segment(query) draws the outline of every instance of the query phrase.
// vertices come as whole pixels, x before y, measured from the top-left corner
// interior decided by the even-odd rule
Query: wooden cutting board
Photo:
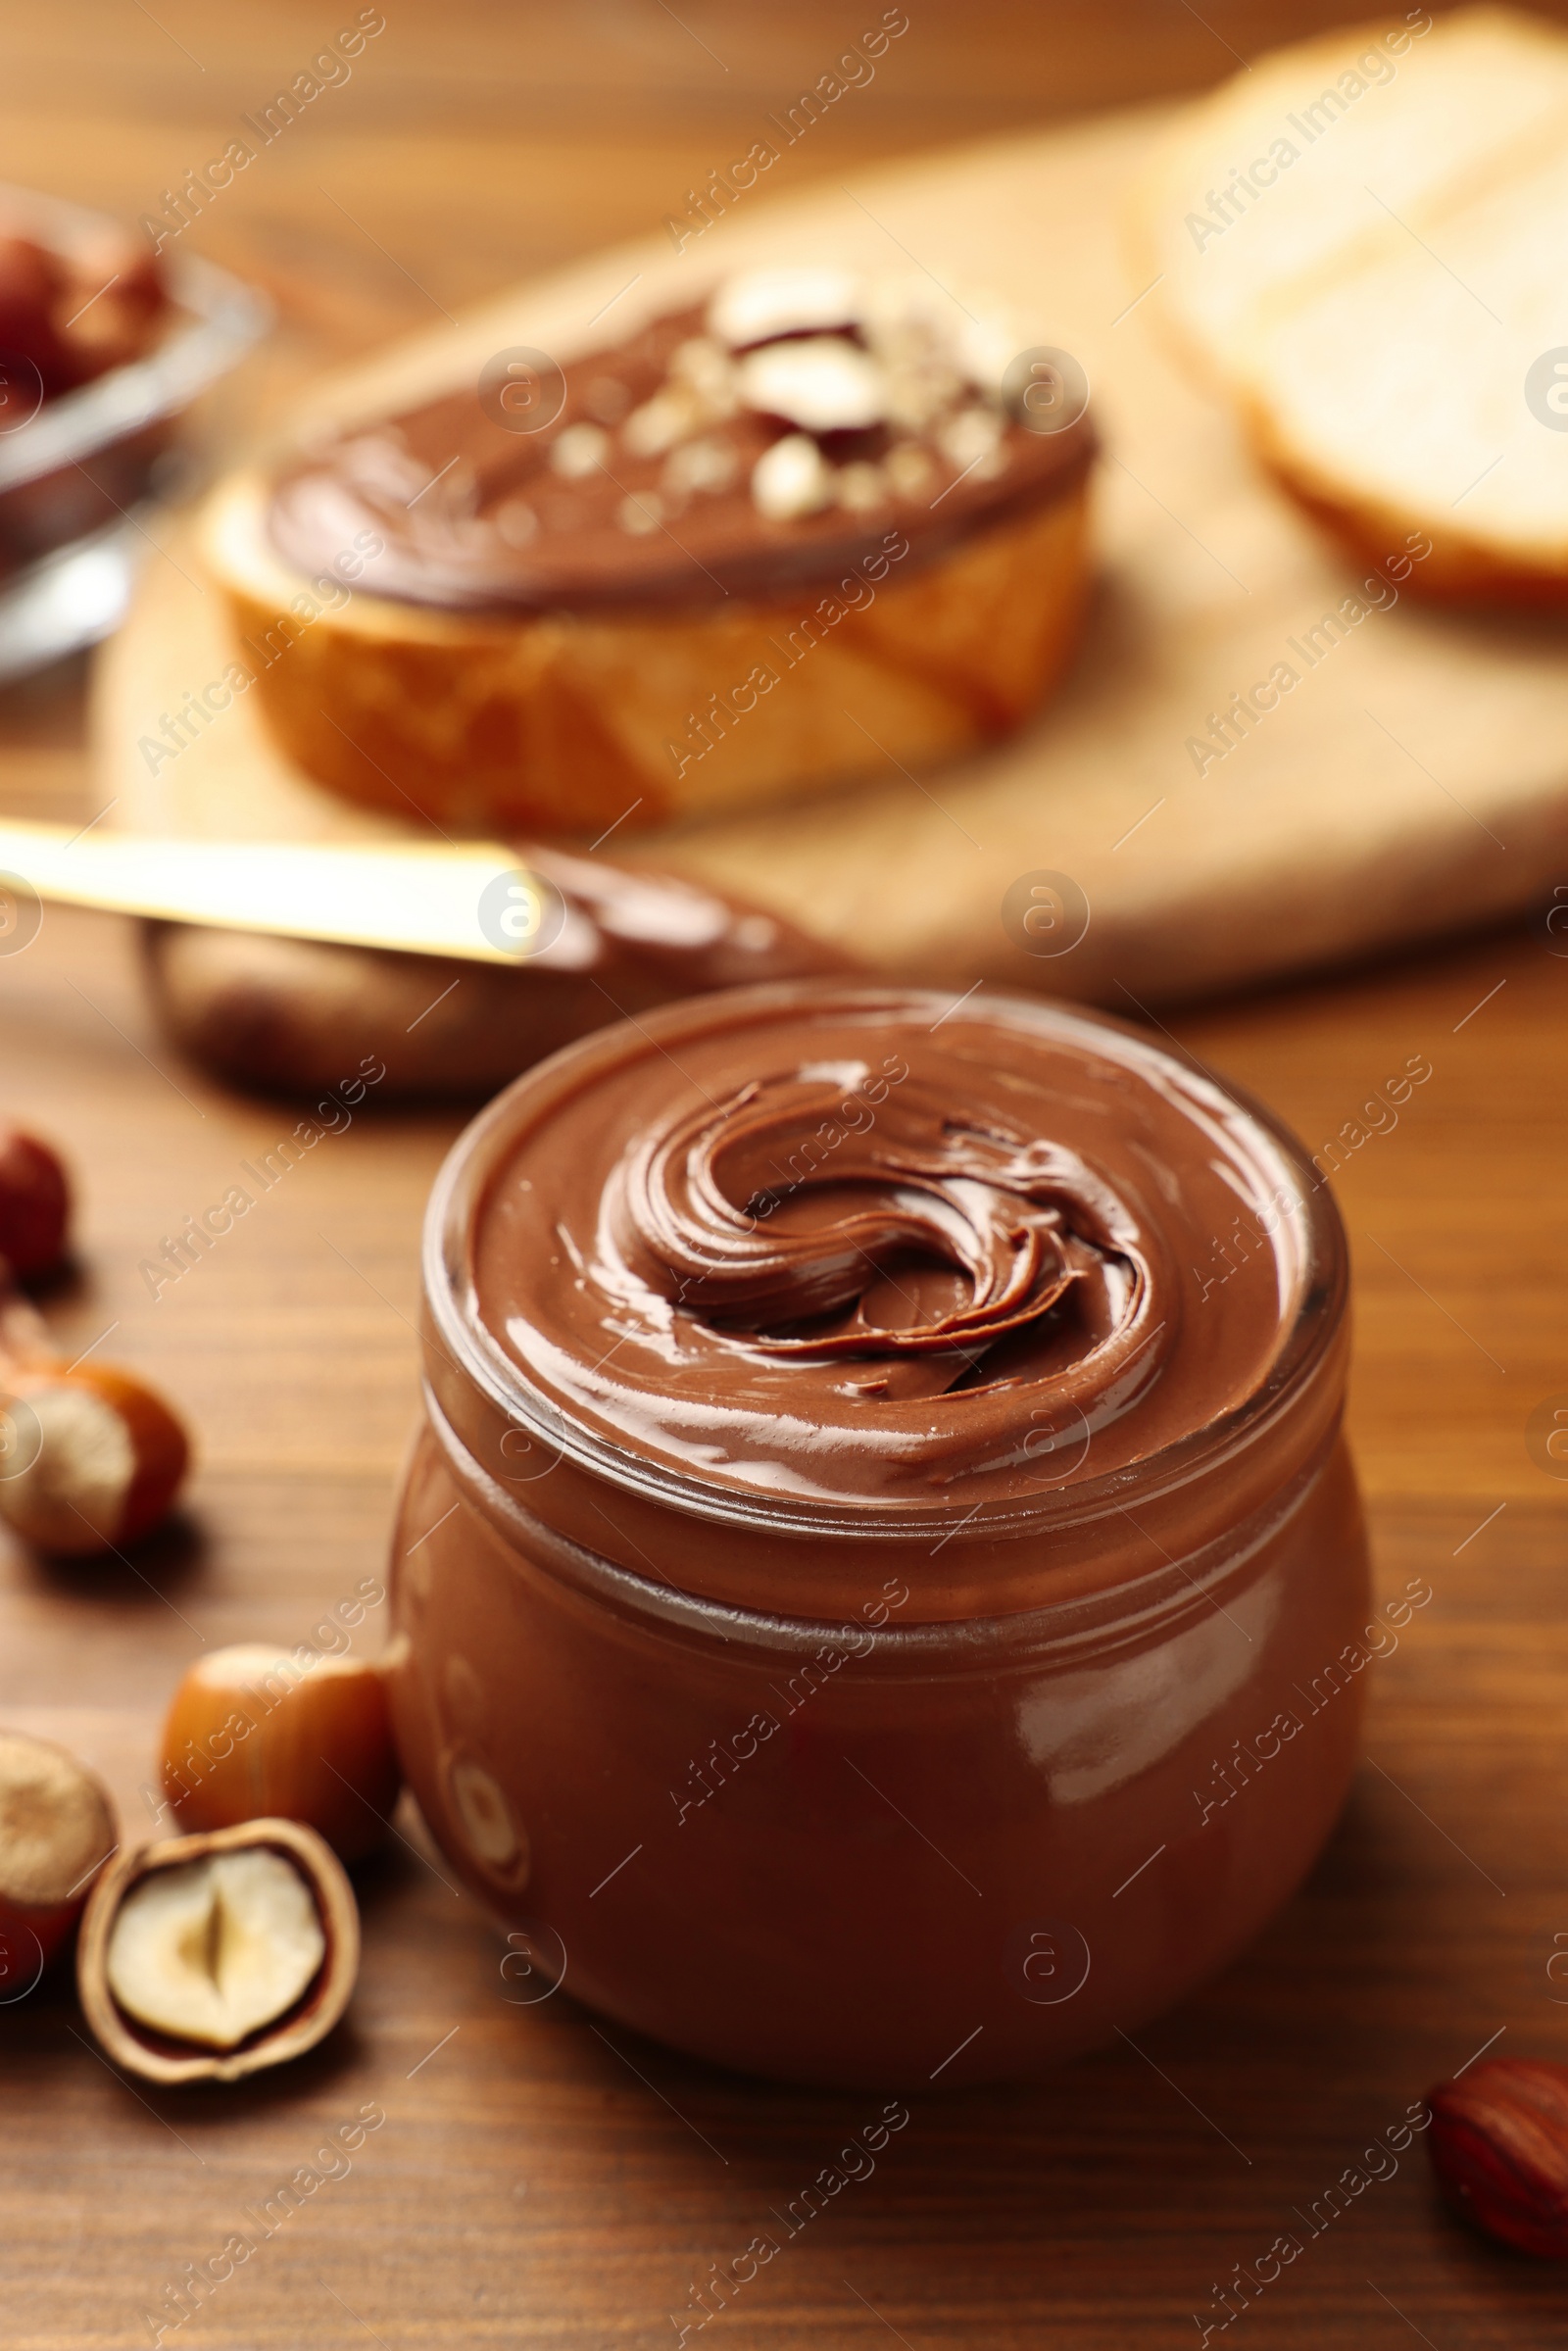
[[[690,874],[779,911],[875,967],[963,990],[979,982],[1046,989],[1120,1008],[1220,990],[1478,922],[1547,898],[1568,867],[1568,642],[1551,618],[1436,612],[1354,570],[1259,473],[1228,410],[1188,381],[1161,339],[1158,287],[1146,288],[1127,230],[1128,198],[1163,118],[1142,111],[876,172],[848,187],[773,204],[760,186],[678,253],[666,233],[560,272],[407,346],[394,359],[399,397],[468,379],[497,349],[527,343],[569,358],[646,307],[665,308],[739,264],[825,255],[1002,294],[1088,367],[1106,445],[1098,487],[1099,584],[1084,650],[1067,687],[1022,735],[995,755],[915,779],[894,770],[872,787],[638,836],[625,826],[609,852]],[[244,699],[155,778],[137,744],[228,660],[223,615],[175,522],[164,558],[149,561],[129,623],[101,658],[96,755],[114,824],[235,836],[350,836],[400,829],[337,804],[276,755]],[[526,974],[473,979],[419,1035],[403,1024],[434,992],[435,966],[240,939],[173,937],[159,952],[167,1010],[186,1035],[243,1073],[310,1080],[309,1012],[322,992],[386,1030],[406,1084],[494,1083],[536,1051]],[[1298,681],[1228,747],[1211,718],[1284,663]],[[367,400],[363,368],[318,387],[312,409],[341,416]],[[1055,899],[1029,897],[1040,874],[1068,877]],[[386,354],[374,364],[377,402],[391,383]],[[1058,902],[1078,918],[1052,928]]]

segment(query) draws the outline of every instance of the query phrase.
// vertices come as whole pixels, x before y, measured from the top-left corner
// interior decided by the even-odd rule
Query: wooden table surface
[[[908,2099],[912,2120],[880,2160],[711,2325],[729,2344],[1136,2350],[1196,2340],[1219,2283],[1262,2253],[1425,2089],[1483,2046],[1568,2058],[1568,1953],[1565,1502],[1526,1446],[1531,1412],[1568,1388],[1563,1307],[1568,959],[1525,924],[1389,967],[1171,1018],[1182,1041],[1274,1102],[1315,1149],[1361,1118],[1339,1179],[1359,1284],[1352,1423],[1384,1593],[1425,1576],[1435,1595],[1370,1678],[1368,1750],[1347,1817],[1307,1889],[1227,1978],[1127,2044],[1038,2087]],[[419,1853],[411,1839],[363,1876],[367,1960],[348,2028],[313,2059],[236,2091],[144,2095],[87,2047],[67,1991],[0,2007],[0,2261],[7,2351],[149,2343],[175,2288],[272,2200],[272,2233],[163,2341],[216,2346],[648,2346],[870,2115],[869,2101],[782,2091],[709,2073],[595,2024],[564,1995],[520,2006],[499,1936]],[[73,1351],[95,1342],[163,1384],[200,1433],[188,1522],[124,1565],[47,1569],[13,1549],[0,1556],[0,1721],[63,1739],[98,1764],[139,1834],[157,1721],[181,1668],[205,1643],[308,1640],[322,1608],[381,1568],[393,1478],[415,1399],[415,1247],[422,1201],[455,1117],[369,1110],[299,1167],[224,1244],[154,1303],[137,1263],[287,1130],[292,1109],[227,1093],[171,1053],[148,1022],[128,929],[53,911],[32,948],[0,963],[0,1107],[60,1139],[81,1178],[81,1268],[49,1308]],[[574,11],[387,0],[388,25],[355,71],[190,233],[194,244],[270,284],[285,305],[277,368],[351,350],[661,217],[756,118],[821,73],[862,20],[835,9],[611,0]],[[61,0],[9,18],[0,93],[6,174],[136,215],[307,58],[338,21],[298,5]],[[1299,5],[941,6],[910,0],[910,34],[792,161],[803,176],[1127,97],[1193,85],[1329,13]],[[1568,2340],[1559,2275],[1486,2247],[1437,2209],[1419,2145],[1317,2237],[1241,2321],[1251,2344],[1531,2348]],[[82,674],[74,666],[0,698],[0,806],[86,819],[96,808],[82,751]],[[1398,1113],[1361,1109],[1412,1054],[1433,1072]],[[350,2159],[317,2152],[367,2106],[385,2118]]]

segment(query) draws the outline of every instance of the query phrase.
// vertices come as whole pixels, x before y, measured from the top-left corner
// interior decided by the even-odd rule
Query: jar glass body
[[[409,1782],[443,1850],[518,1939],[517,1977],[539,1991],[553,1977],[604,2014],[702,2058],[784,2078],[832,2083],[943,2084],[1035,2073],[1137,2027],[1226,1964],[1275,1912],[1313,1863],[1344,1800],[1354,1763],[1369,1586],[1360,1506],[1341,1426],[1348,1344],[1344,1237],[1326,1194],[1311,1195],[1312,1277],[1271,1388],[1220,1433],[1098,1484],[1062,1484],[1035,1510],[938,1528],[762,1510],[670,1481],[623,1477],[522,1410],[492,1348],[474,1347],[461,1239],[508,1130],[507,1096],[460,1142],[433,1205],[425,1257],[426,1398],[393,1543],[393,1713]]]

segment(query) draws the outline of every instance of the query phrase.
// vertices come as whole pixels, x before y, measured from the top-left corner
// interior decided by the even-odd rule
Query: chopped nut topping
[[[848,511],[858,513],[870,512],[885,502],[888,492],[888,484],[882,468],[869,463],[854,463],[841,469],[836,478],[836,492],[839,505]]]
[[[617,519],[620,527],[631,535],[649,536],[662,526],[663,512],[662,502],[655,491],[645,491],[623,498],[617,512]]]
[[[749,354],[739,365],[740,395],[753,411],[777,416],[813,433],[863,429],[881,422],[887,415],[887,385],[881,368],[865,352],[840,338],[821,336],[771,344]]]
[[[734,367],[727,353],[716,343],[706,337],[692,337],[675,347],[668,364],[671,381],[688,386],[711,419],[717,421],[733,414],[737,405]]]
[[[613,376],[601,376],[589,382],[585,396],[585,405],[591,416],[603,425],[613,426],[621,422],[631,406],[631,395],[626,386]]]
[[[660,457],[708,421],[702,406],[689,385],[670,383],[660,390],[647,402],[632,412],[622,428],[622,438],[628,451],[636,457]]]
[[[916,433],[925,431],[962,396],[965,388],[960,377],[949,367],[923,363],[917,366],[897,367],[889,370],[889,420],[898,426]]]
[[[523,547],[536,533],[540,524],[533,509],[522,498],[513,497],[497,509],[494,518],[495,526],[505,542],[514,547]]]
[[[918,496],[931,487],[935,472],[933,463],[925,450],[912,442],[899,443],[891,450],[885,462],[884,469],[892,489],[900,496],[910,498]]]
[[[834,493],[833,475],[815,442],[803,433],[787,435],[767,450],[752,471],[752,501],[762,515],[772,520],[788,520],[817,512],[830,503]]]
[[[764,269],[742,273],[725,281],[713,298],[709,315],[710,327],[719,341],[736,350],[781,336],[856,324],[862,308],[862,290],[859,280],[849,272],[830,268]]]
[[[1004,423],[997,412],[988,408],[972,407],[958,412],[940,428],[937,438],[943,453],[960,472],[972,471],[983,480],[1002,468],[1005,462],[1003,440]]]
[[[970,378],[993,398],[1000,398],[1003,379],[1009,365],[1017,355],[1024,337],[1016,323],[997,312],[963,319],[958,331],[958,356]]]
[[[609,455],[610,447],[609,435],[601,426],[590,422],[578,422],[565,427],[556,440],[551,450],[551,465],[557,473],[567,479],[583,478],[598,469]]]
[[[662,479],[663,488],[676,498],[705,492],[718,493],[730,485],[738,468],[738,458],[733,448],[720,439],[710,437],[685,443],[675,449],[666,463]]]

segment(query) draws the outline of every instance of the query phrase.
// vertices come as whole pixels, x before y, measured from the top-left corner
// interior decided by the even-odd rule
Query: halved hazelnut
[[[865,291],[854,274],[830,266],[804,266],[793,268],[760,269],[736,274],[723,282],[712,297],[709,314],[709,326],[718,341],[734,351],[791,335],[854,326],[862,313]]]
[[[21,1996],[67,1935],[86,1903],[90,1884],[117,1846],[117,1829],[111,1800],[99,1780],[61,1746],[15,1733],[0,1732],[0,2001]]]
[[[881,367],[869,354],[840,337],[814,336],[765,345],[748,354],[738,365],[738,383],[743,402],[754,411],[772,416],[813,434],[865,429],[883,421],[888,414],[888,386]]]
[[[86,2019],[104,2050],[117,2065],[156,2083],[237,2080],[304,2053],[322,2039],[343,2015],[357,1976],[360,1946],[359,1914],[346,1873],[323,1839],[298,1822],[270,1818],[204,1835],[168,1839],[122,1855],[98,1879],[83,1919],[77,1961],[78,1991]]]
[[[251,1643],[226,1647],[199,1658],[178,1686],[166,1720],[161,1754],[164,1789],[182,1828],[195,1832],[224,1828],[265,1816],[282,1816],[314,1827],[347,1860],[367,1854],[382,1839],[401,1783],[382,1674],[373,1661]]]

